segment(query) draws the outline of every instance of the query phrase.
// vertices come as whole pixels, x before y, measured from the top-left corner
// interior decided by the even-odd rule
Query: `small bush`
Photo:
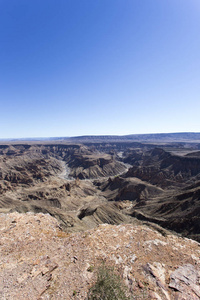
[[[94,266],[92,265],[88,267],[87,271],[89,272],[93,272],[94,270]]]
[[[127,290],[127,289],[120,277],[120,276],[115,273],[113,268],[110,268],[102,264],[99,268],[97,272],[97,280],[95,284],[91,287],[88,293],[88,300],[129,300],[130,298],[126,296]]]

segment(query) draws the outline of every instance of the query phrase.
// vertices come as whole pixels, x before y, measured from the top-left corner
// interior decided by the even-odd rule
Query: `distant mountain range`
[[[53,141],[86,142],[113,142],[117,141],[122,142],[155,142],[157,143],[162,142],[160,143],[167,142],[196,142],[200,143],[200,132],[180,132],[176,133],[164,133],[142,134],[119,135],[87,135],[83,136],[65,137],[60,137],[34,138],[4,139],[0,139],[0,141],[10,141],[14,142],[19,141]]]
[[[128,142],[128,141],[132,142],[136,141],[137,142],[200,142],[200,133],[186,132],[184,133],[164,133],[144,134],[134,134],[118,136],[119,135],[112,135],[92,136],[83,136],[71,137],[70,140],[83,141],[83,142],[90,141],[101,141],[99,142],[106,141],[124,141]]]

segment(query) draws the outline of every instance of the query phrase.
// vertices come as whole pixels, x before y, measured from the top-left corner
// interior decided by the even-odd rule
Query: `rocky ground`
[[[83,299],[87,299],[88,290],[96,279],[96,270],[103,260],[108,265],[114,266],[115,272],[120,274],[130,292],[132,299],[178,299],[185,300],[200,299],[200,288],[199,284],[200,276],[200,244],[195,241],[173,235],[166,231],[164,235],[144,225],[132,225],[128,224],[114,225],[103,224],[94,229],[83,232],[68,234],[60,229],[58,221],[49,215],[28,213],[24,214],[12,213],[0,215],[0,232],[1,236],[0,247],[0,299]]]

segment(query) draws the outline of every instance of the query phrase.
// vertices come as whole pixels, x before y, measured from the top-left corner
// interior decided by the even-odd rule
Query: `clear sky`
[[[11,138],[114,134],[200,131],[200,0],[194,0],[6,0],[0,0],[0,138]]]

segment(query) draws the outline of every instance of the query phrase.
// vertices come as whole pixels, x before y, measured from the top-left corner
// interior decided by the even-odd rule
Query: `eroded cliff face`
[[[112,176],[123,173],[128,170],[125,164],[115,159],[114,155],[97,151],[97,150],[81,145],[62,145],[56,144],[48,145],[25,145],[0,145],[0,182],[2,181],[6,184],[8,181],[11,185],[22,184],[32,184],[36,181],[44,181],[50,176],[58,174],[62,170],[64,165],[66,164],[70,167],[68,177],[72,178],[91,179],[102,177]]]
[[[116,160],[113,155],[92,151],[87,148],[83,150],[82,149],[76,150],[65,158],[66,162],[70,168],[70,176],[74,178],[87,179],[96,179],[94,178],[113,176],[126,172],[128,169],[125,164]]]
[[[167,233],[163,235],[157,231],[143,225],[111,225],[105,224],[88,231],[68,234],[60,229],[58,221],[49,215],[28,213],[26,214],[13,213],[0,215],[0,299],[16,299],[66,299],[87,299],[87,292],[96,279],[96,270],[103,260],[106,265],[114,266],[115,272],[120,274],[128,289],[133,299],[172,299],[187,300],[200,299],[200,288],[199,284],[200,276],[200,244],[194,241]]]
[[[159,186],[163,188],[169,188],[169,189],[173,186],[180,187],[184,186],[186,182],[191,180],[195,181],[195,180],[199,179],[200,169],[200,157],[198,152],[185,155],[181,155],[173,154],[164,150],[160,148],[155,148],[148,151],[134,150],[125,151],[124,156],[124,161],[129,163],[133,166],[128,171],[125,176],[128,177],[136,177],[155,185]]]

